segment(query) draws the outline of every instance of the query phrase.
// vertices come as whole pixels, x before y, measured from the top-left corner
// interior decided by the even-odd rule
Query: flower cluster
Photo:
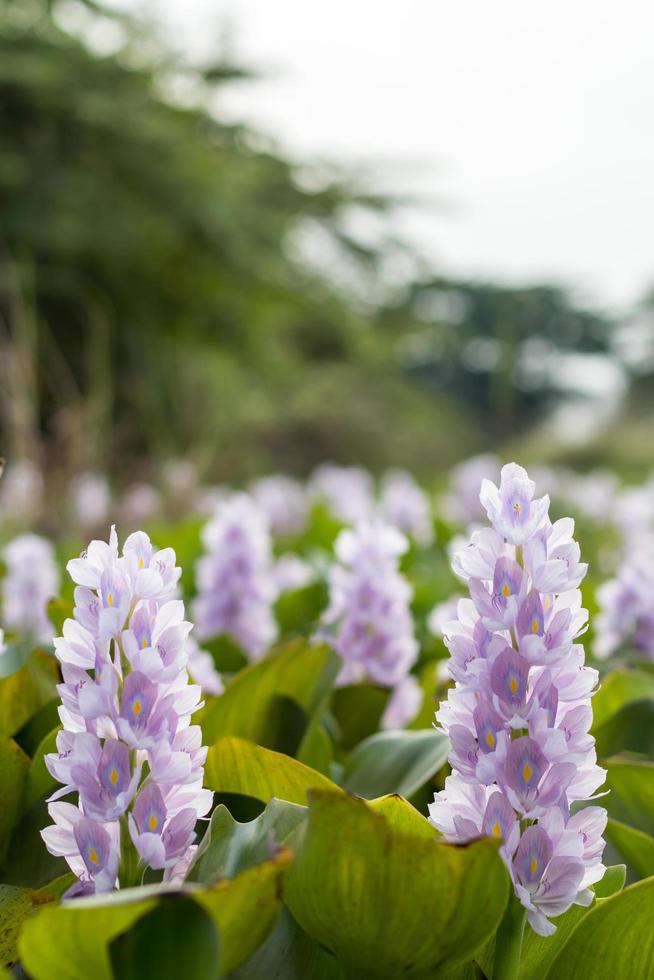
[[[398,569],[398,558],[408,547],[405,537],[394,528],[376,524],[361,524],[354,529],[341,531],[335,545],[336,560],[329,570],[330,603],[323,617],[323,635],[344,661],[337,683],[343,685],[367,680],[394,690],[389,707],[389,717],[384,720],[385,727],[401,727],[415,714],[419,706],[417,683],[409,672],[416,659],[418,650],[410,610],[411,588]]]
[[[406,534],[411,535],[419,546],[426,547],[433,543],[434,531],[429,497],[408,472],[400,470],[392,470],[382,479],[380,506],[380,512],[383,520]]]
[[[354,466],[346,467],[326,462],[317,467],[312,476],[309,487],[310,497],[324,503],[336,519],[348,525],[370,520],[375,508],[373,482],[369,473],[363,468]]]
[[[549,522],[549,498],[534,499],[535,485],[521,467],[513,463],[502,468],[500,488],[484,479],[480,497],[492,526],[473,532],[471,544],[454,558],[454,571],[468,583],[470,598],[459,601],[457,620],[446,625],[445,639],[451,655],[449,669],[455,684],[436,716],[450,740],[452,774],[430,808],[431,820],[449,840],[463,842],[485,834],[502,840],[502,855],[533,929],[543,936],[555,931],[548,917],[562,914],[572,903],[587,904],[593,899],[589,886],[601,878],[606,811],[593,805],[571,814],[571,805],[592,798],[604,780],[604,771],[597,766],[594,739],[588,734],[592,719],[591,696],[597,685],[597,672],[584,665],[584,648],[575,641],[584,629],[587,616],[578,587],[585,574],[570,519]]]
[[[599,658],[608,657],[624,646],[649,659],[654,659],[654,608],[651,601],[654,590],[654,565],[649,555],[635,550],[623,563],[616,577],[605,582],[597,589],[599,612],[595,621],[596,628],[593,652]]]
[[[39,642],[46,642],[51,640],[53,630],[47,612],[47,603],[59,590],[59,572],[55,559],[52,544],[46,539],[34,534],[24,534],[13,539],[4,549],[3,556],[6,567],[6,574],[2,584],[2,609],[4,626]]]
[[[198,596],[193,605],[193,613],[198,638],[202,641],[224,634],[229,636],[252,660],[263,656],[278,634],[272,611],[276,590],[272,577],[271,543],[268,528],[260,509],[246,493],[233,495],[221,505],[204,529],[202,539],[207,553],[199,560],[196,570]]]
[[[79,879],[71,894],[87,894],[140,883],[147,870],[169,880],[183,876],[194,853],[195,825],[210,810],[213,794],[202,787],[206,749],[201,746],[201,728],[190,724],[191,715],[199,708],[200,688],[189,684],[186,670],[190,624],[184,620],[184,604],[173,597],[180,574],[172,549],[154,550],[147,535],[139,531],[128,537],[119,556],[117,535],[112,527],[109,543],[94,540],[82,556],[67,563],[69,574],[76,584],[74,618],[64,622],[63,635],[54,642],[62,673],[60,718],[64,729],[57,735],[57,752],[44,757],[50,774],[63,786],[49,799],[49,812],[55,823],[41,832],[50,853],[64,857]],[[72,792],[78,793],[78,804],[60,800]]]
[[[276,537],[290,537],[301,533],[306,527],[309,515],[307,498],[303,485],[290,477],[280,474],[274,474],[255,481],[250,488],[254,499],[266,515],[271,533]]]

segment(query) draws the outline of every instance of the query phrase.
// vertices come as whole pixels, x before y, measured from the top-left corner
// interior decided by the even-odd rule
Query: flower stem
[[[526,915],[526,911],[515,895],[512,894],[503,919],[497,932],[492,980],[518,980],[519,976],[522,945]]]

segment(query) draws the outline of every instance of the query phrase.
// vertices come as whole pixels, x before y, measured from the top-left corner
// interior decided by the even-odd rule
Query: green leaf
[[[593,886],[596,897],[602,899],[607,898],[621,891],[624,887],[626,879],[626,867],[624,864],[608,866],[602,879]]]
[[[293,754],[300,742],[307,723],[331,687],[339,668],[339,659],[327,646],[310,644],[302,640],[296,640],[242,670],[227,686],[223,694],[212,701],[200,715],[205,742],[210,744],[225,735],[239,736],[273,749],[283,749]],[[293,746],[288,746],[289,703],[297,705],[304,719]]]
[[[266,941],[233,975],[233,980],[305,980],[344,980],[345,976],[340,962],[303,931],[294,919],[287,908],[284,906],[274,929]]]
[[[622,668],[612,672],[602,679],[602,684],[593,699],[593,721],[592,732],[596,737],[599,730],[616,714],[629,704],[649,699],[654,700],[654,675],[640,670]]]
[[[304,630],[318,620],[327,603],[328,597],[326,584],[322,582],[316,582],[299,589],[283,593],[278,599],[274,607],[275,617],[279,625],[281,634],[286,635]]]
[[[202,649],[206,651],[211,655],[217,670],[221,673],[235,673],[243,669],[248,663],[248,658],[242,649],[227,635],[223,634],[202,643]]]
[[[232,878],[241,871],[264,862],[274,850],[284,843],[291,833],[306,816],[308,808],[274,799],[255,820],[245,823],[237,822],[224,805],[217,806],[212,815],[209,826],[199,846],[195,860],[187,877],[189,881],[211,884],[223,878]]]
[[[429,839],[435,839],[441,836],[439,832],[414,806],[401,796],[393,794],[368,801],[369,807],[375,812],[385,817],[394,829],[416,836],[420,836]]]
[[[446,736],[431,729],[420,731],[391,731],[381,732],[367,738],[354,749],[346,763],[342,781],[343,787],[356,795],[372,798],[391,793],[396,793],[409,798],[436,774],[446,762],[449,749],[449,741]]]
[[[189,896],[165,897],[149,912],[139,919],[128,932],[118,936],[110,943],[109,954],[114,978],[121,980],[161,980],[168,977],[189,980],[216,980],[220,976],[219,935],[209,914]]]
[[[389,699],[390,693],[388,689],[369,684],[357,684],[338,688],[332,693],[331,711],[338,727],[340,745],[345,749],[350,750],[364,739],[378,731],[383,713]]]
[[[282,850],[274,859],[243,871],[235,878],[221,882],[212,889],[191,892],[193,897],[211,916],[219,931],[220,939],[221,962],[220,976],[226,976],[247,960],[265,940],[273,929],[281,909],[281,882],[291,857],[290,851]]]
[[[30,763],[28,758],[22,750],[13,740],[0,737],[0,866],[4,862],[12,832],[22,811],[23,796],[25,784]]]
[[[621,752],[639,752],[649,756],[654,755],[654,700],[642,700],[629,703],[614,714],[603,724],[594,730],[598,757],[603,758]]]
[[[597,902],[582,919],[552,961],[545,976],[549,980],[597,980],[600,976],[617,980],[639,980],[651,977],[654,960],[654,931],[651,926],[654,916],[654,878],[649,878],[635,884],[609,898]]]
[[[56,751],[56,739],[61,726],[59,726],[47,734],[40,743],[33,755],[27,776],[23,804],[25,811],[33,806],[40,800],[49,795],[54,789],[57,784],[55,780],[47,769],[44,760],[45,755]]]
[[[61,726],[58,710],[62,702],[58,697],[47,702],[13,735],[14,739],[31,758],[35,755],[42,741],[53,729]]]
[[[21,962],[28,975],[36,980],[98,980],[113,980],[108,948],[110,941],[128,929],[144,915],[156,907],[156,898],[150,897],[139,900],[127,892],[115,893],[122,901],[110,901],[108,896],[99,896],[93,899],[79,899],[72,903],[54,907],[46,907],[25,922],[19,940],[19,951]]]
[[[416,976],[467,960],[494,932],[503,916],[509,893],[509,880],[495,842],[485,840],[458,847],[399,829],[365,802],[336,792],[317,791],[313,793],[308,821],[302,823],[290,841],[297,854],[287,875],[284,895],[294,917],[306,932],[336,954],[354,976],[389,978]]]
[[[0,735],[12,735],[20,729],[49,701],[57,697],[56,685],[59,679],[57,662],[51,655],[42,650],[38,649],[33,651],[24,666],[18,671],[0,681]]]
[[[33,647],[32,641],[28,640],[21,641],[7,644],[3,650],[0,659],[0,680],[8,677],[20,671],[32,653]]]
[[[151,943],[151,930],[146,923],[141,933],[140,924],[146,915],[168,903],[172,907],[158,919],[160,933],[162,920],[175,921],[177,909],[191,900],[206,912],[218,933],[218,943],[212,947],[212,956],[220,949],[219,977],[226,976],[249,957],[266,938],[274,926],[281,907],[281,880],[290,859],[290,852],[284,849],[274,859],[244,871],[236,877],[207,890],[190,885],[168,890],[159,885],[129,889],[44,908],[26,920],[19,938],[19,955],[26,972],[35,980],[113,980],[110,951],[111,942],[139,923],[139,933],[132,939],[126,938],[112,948],[114,960],[119,966],[124,963],[131,948],[143,951]],[[196,917],[194,926],[206,956],[209,936]],[[169,928],[172,935],[177,937],[177,928]],[[186,972],[167,974],[187,977]],[[184,918],[191,914],[183,911]]]
[[[17,960],[17,944],[19,932],[23,922],[33,907],[33,894],[31,890],[4,885],[0,885],[0,965],[11,968]]]
[[[607,770],[606,787],[610,792],[603,800],[611,817],[645,832],[654,835],[654,763],[617,756],[606,761],[605,765]]]
[[[645,878],[654,875],[654,838],[644,832],[615,820],[610,819],[607,825],[605,836],[623,857],[639,878]]]
[[[73,883],[74,877],[70,874],[59,880],[53,882],[46,888],[36,891],[28,888],[0,885],[0,964],[9,967],[16,963],[18,957],[17,946],[19,934],[24,921],[33,910],[57,899]]]
[[[524,931],[519,976],[520,980],[543,980],[550,965],[575,929],[592,908],[573,905],[568,911],[552,920],[557,930],[552,936],[545,937],[539,936],[526,922]],[[484,972],[484,976],[492,976],[495,957],[495,939],[493,938],[478,956],[477,959]]]
[[[240,738],[222,738],[209,749],[205,766],[204,786],[220,793],[235,793],[253,797],[267,804],[273,797],[293,803],[306,804],[308,790],[315,788],[338,789],[333,782],[323,775],[284,754],[276,752]]]
[[[73,618],[74,603],[70,600],[61,598],[51,598],[47,604],[47,615],[53,627],[53,636],[61,636],[63,633],[63,626],[66,619]]]

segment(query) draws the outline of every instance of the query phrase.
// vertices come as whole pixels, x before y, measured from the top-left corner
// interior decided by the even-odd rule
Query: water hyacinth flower
[[[104,523],[107,519],[111,501],[111,496],[108,481],[102,473],[88,471],[77,475],[71,484],[70,491],[74,513],[79,523],[86,527],[94,528]]]
[[[52,625],[47,614],[47,602],[58,593],[60,578],[52,544],[45,538],[32,534],[24,534],[13,539],[4,549],[3,558],[6,565],[6,574],[2,584],[2,616],[6,627],[40,642],[50,642],[52,635]]]
[[[408,472],[400,470],[392,470],[383,477],[381,488],[380,513],[383,520],[413,538],[419,546],[427,547],[434,542],[434,532],[430,501],[427,495]]]
[[[0,509],[4,519],[16,524],[27,525],[37,521],[42,511],[44,492],[44,480],[40,468],[30,460],[25,459],[10,463],[4,471],[0,485]]]
[[[430,806],[430,819],[449,841],[465,842],[483,835],[497,838],[515,890],[533,929],[542,936],[556,930],[549,918],[561,914],[573,904],[588,905],[593,898],[589,886],[602,878],[603,832],[608,815],[600,806],[587,806],[571,816],[572,805],[592,799],[604,781],[605,771],[597,766],[594,739],[588,732],[592,721],[591,698],[597,686],[597,672],[584,665],[584,650],[577,640],[584,631],[587,617],[578,588],[585,571],[569,519],[550,523],[547,497],[535,498],[535,486],[523,468],[511,463],[502,469],[499,487],[484,480],[479,494],[492,526],[473,532],[470,544],[455,556],[452,567],[468,587],[470,598],[459,599],[456,618],[442,627],[450,654],[449,671],[455,683],[437,712],[437,720],[450,739],[452,772]]]
[[[648,659],[654,659],[654,607],[651,600],[654,590],[654,564],[649,555],[639,550],[627,555],[616,577],[603,583],[597,590],[599,611],[595,621],[595,638],[593,652],[598,658],[605,658],[624,647]]]
[[[336,561],[329,570],[329,605],[323,616],[321,638],[330,643],[344,661],[337,683],[342,685],[367,681],[392,689],[401,688],[388,706],[389,716],[398,728],[405,724],[418,711],[416,686],[406,678],[417,657],[418,647],[409,606],[412,594],[409,584],[399,571],[398,562],[407,547],[407,541],[397,529],[379,524],[361,524],[355,529],[344,530],[338,536],[335,547]]]
[[[196,568],[198,595],[192,607],[197,636],[201,642],[222,634],[228,635],[252,660],[263,656],[277,636],[277,626],[271,608],[278,594],[273,579],[270,535],[263,512],[247,494],[239,493],[229,498],[203,530],[202,538],[206,553],[198,562]]]
[[[368,472],[360,467],[352,466],[348,467],[325,463],[317,467],[312,476],[309,487],[309,495],[315,500],[324,502],[335,518],[345,524],[351,525],[370,520],[375,510],[372,478]]]
[[[255,481],[251,486],[250,491],[254,499],[266,515],[271,533],[276,537],[288,537],[299,534],[306,528],[309,514],[307,495],[301,483],[293,478],[280,474],[274,474]]]
[[[191,716],[200,706],[200,687],[190,684],[187,671],[191,623],[184,620],[184,604],[173,597],[180,574],[172,549],[155,550],[143,531],[128,536],[120,554],[114,527],[109,542],[93,541],[81,557],[68,562],[68,571],[76,585],[74,617],[64,623],[63,636],[54,640],[64,682],[57,687],[62,701],[59,713],[63,728],[57,736],[57,751],[44,757],[49,772],[62,786],[47,801],[53,824],[41,831],[48,850],[55,855],[64,857],[79,880],[69,895],[89,894],[140,883],[146,871],[159,872],[163,880],[182,878],[194,854],[195,824],[210,811],[213,793],[203,788],[203,768],[206,755],[199,726],[191,725]],[[75,803],[61,799],[76,793]]]

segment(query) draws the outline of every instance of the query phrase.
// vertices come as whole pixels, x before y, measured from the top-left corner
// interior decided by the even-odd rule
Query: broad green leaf
[[[0,965],[11,966],[18,960],[17,944],[20,931],[24,921],[33,909],[54,901],[72,884],[73,875],[66,875],[63,879],[52,882],[47,888],[36,891],[32,889],[4,885],[0,885]]]
[[[639,882],[612,896],[596,903],[579,923],[551,963],[545,977],[549,980],[597,980],[601,977],[619,980],[644,980],[652,976],[654,961],[654,931],[651,926],[654,916],[654,877]]]
[[[63,626],[66,619],[73,618],[74,603],[70,600],[61,598],[51,598],[47,605],[47,614],[53,628],[53,636],[61,636],[63,633]]]
[[[59,679],[57,661],[43,650],[37,649],[32,652],[28,660],[20,670],[10,676],[0,680],[0,735],[12,735],[25,725],[47,702],[57,697],[56,685]]]
[[[32,652],[34,644],[29,640],[21,640],[14,643],[9,643],[5,645],[0,658],[0,681],[20,671],[30,656]]]
[[[393,829],[428,839],[435,839],[441,836],[439,832],[414,806],[401,796],[396,794],[392,794],[368,801],[370,808],[387,819]]]
[[[205,743],[211,744],[221,737],[229,735],[239,736],[273,749],[281,749],[293,754],[300,742],[308,721],[329,691],[338,671],[339,664],[338,657],[325,645],[312,645],[302,640],[296,640],[245,668],[229,682],[223,694],[212,701],[199,716]],[[299,714],[297,729],[290,740],[296,743],[289,745],[288,727],[295,706]]]
[[[32,890],[4,885],[0,885],[0,965],[6,967],[12,967],[17,960],[17,943],[20,929],[27,915],[33,910]]]
[[[249,957],[266,938],[272,929],[281,908],[281,880],[290,859],[290,852],[286,849],[279,852],[274,859],[246,870],[234,878],[207,889],[191,885],[166,889],[159,885],[129,889],[44,908],[26,920],[19,939],[19,955],[26,972],[35,980],[115,980],[111,968],[110,943],[163,904],[172,903],[170,918],[174,920],[176,903],[191,900],[207,913],[218,934],[220,957],[218,977],[226,976]],[[126,940],[113,949],[116,961],[122,964],[131,940]],[[136,948],[144,949],[151,930],[147,929],[133,940]],[[206,952],[207,934],[203,928],[202,942]]]
[[[22,813],[14,829],[0,876],[5,883],[34,888],[45,887],[56,878],[66,873],[68,866],[64,858],[52,856],[45,847],[39,831],[52,823],[44,801],[40,799],[37,803]]]
[[[216,669],[221,673],[235,673],[241,670],[247,665],[248,661],[246,654],[229,636],[223,634],[202,643],[202,649],[211,654]]]
[[[266,941],[233,975],[233,980],[297,980],[345,980],[343,969],[338,960],[324,949],[317,941],[306,934],[295,921],[287,908],[284,906],[274,929]]]
[[[597,898],[602,899],[607,898],[621,891],[624,887],[626,879],[626,867],[624,864],[608,866],[601,880],[594,885],[593,889]]]
[[[345,750],[350,750],[364,739],[378,731],[382,716],[390,696],[388,689],[369,684],[356,684],[338,688],[333,692],[331,702],[331,712],[338,727],[339,742]]]
[[[615,820],[610,819],[607,825],[605,836],[623,857],[639,878],[645,878],[654,875],[654,838],[644,832]]]
[[[12,739],[0,737],[0,866],[4,861],[11,836],[22,809],[23,795],[30,763],[28,758],[22,750]]]
[[[273,798],[306,805],[308,790],[315,788],[338,788],[328,778],[290,757],[239,738],[223,738],[210,747],[205,766],[204,786],[221,793],[235,793],[253,797],[267,804]]]
[[[345,766],[342,782],[343,788],[368,799],[393,792],[409,798],[446,764],[449,748],[449,741],[446,736],[431,729],[420,731],[387,731],[378,733],[364,740],[352,752]]]
[[[123,893],[121,902],[110,902],[103,896],[98,896],[105,901],[80,899],[65,905],[46,907],[25,921],[19,940],[20,959],[28,975],[35,980],[105,980],[113,980],[108,947],[110,942],[156,906],[157,899],[152,897],[130,902],[130,895]]]
[[[650,756],[654,755],[654,700],[641,700],[631,702],[612,715],[600,726],[593,729],[596,740],[596,749],[599,759],[621,752],[637,752]]]
[[[442,661],[430,660],[421,667],[418,674],[418,679],[423,695],[422,705],[415,718],[411,720],[407,728],[411,730],[424,730],[433,724],[438,704],[437,692],[443,689],[443,682],[438,679],[438,666]]]
[[[611,792],[602,800],[611,817],[654,836],[654,763],[617,756],[606,761],[607,775],[605,787]]]
[[[114,978],[121,980],[161,980],[165,978],[183,978],[187,980],[216,980],[220,975],[219,936],[211,917],[192,897],[171,896],[162,898],[156,906],[137,921],[128,932],[118,936],[110,943],[109,954]]]
[[[621,668],[610,673],[602,679],[602,684],[593,699],[593,723],[592,732],[596,737],[598,732],[610,719],[627,705],[649,699],[654,700],[654,674],[650,674],[644,671]]]
[[[245,823],[237,822],[225,806],[219,805],[213,812],[210,823],[199,846],[196,858],[186,879],[209,885],[223,878],[232,878],[242,870],[264,862],[278,846],[285,842],[291,833],[306,816],[308,808],[274,799],[255,820]]]
[[[18,743],[28,756],[33,757],[37,751],[41,742],[52,730],[61,726],[58,710],[61,705],[61,699],[58,697],[47,702],[13,735],[14,740]]]
[[[395,828],[387,818],[363,801],[336,792],[316,791],[312,795],[309,817],[290,839],[296,856],[286,877],[285,897],[294,917],[305,931],[338,956],[353,976],[380,977],[416,976],[467,960],[493,934],[503,915],[509,895],[509,879],[494,842],[485,840],[459,847]]]
[[[220,939],[220,976],[226,976],[248,959],[265,940],[273,929],[281,909],[282,879],[291,857],[290,851],[286,849],[277,854],[274,859],[243,871],[235,878],[221,882],[212,889],[191,892],[192,896],[209,914],[218,928]]]
[[[305,732],[296,754],[297,760],[326,775],[331,772],[334,754],[332,741],[328,732],[323,711],[318,707]]]
[[[61,727],[57,727],[45,736],[34,753],[27,775],[23,805],[26,810],[51,793],[57,784],[47,769],[44,760],[45,755],[56,751],[56,738]]]
[[[274,607],[275,617],[279,625],[281,634],[287,635],[301,631],[306,631],[308,627],[317,622],[328,601],[327,585],[323,582],[315,582],[302,588],[284,593],[279,597]]]

